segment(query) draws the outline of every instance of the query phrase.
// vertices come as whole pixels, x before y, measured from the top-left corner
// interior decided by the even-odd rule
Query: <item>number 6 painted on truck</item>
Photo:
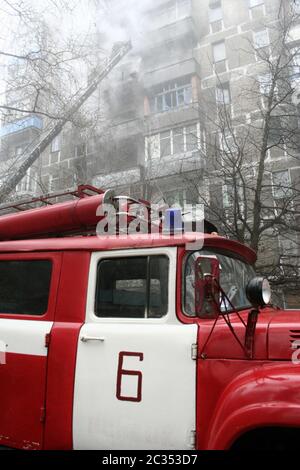
[[[125,352],[119,352],[119,359],[117,377],[117,383],[116,396],[118,400],[124,401],[141,402],[142,398],[142,372],[140,371],[129,370],[123,369],[123,361],[124,357],[138,357],[140,361],[143,361],[143,353]],[[121,387],[122,377],[123,375],[131,376],[135,376],[138,378],[137,391],[137,396],[133,397],[126,397],[121,395]]]

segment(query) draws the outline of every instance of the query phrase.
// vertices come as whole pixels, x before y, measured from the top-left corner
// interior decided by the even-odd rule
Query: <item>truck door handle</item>
[[[86,336],[82,336],[80,339],[81,341],[85,343],[91,341],[95,341],[104,342],[105,340],[105,338],[103,337],[98,337]]]

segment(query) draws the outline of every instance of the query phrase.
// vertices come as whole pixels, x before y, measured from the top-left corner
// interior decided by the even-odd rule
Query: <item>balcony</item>
[[[159,178],[175,175],[183,174],[188,172],[203,171],[205,163],[204,158],[202,152],[198,151],[196,152],[187,152],[175,156],[165,157],[159,159],[155,159],[151,160],[146,163],[146,178],[149,180],[155,180]]]
[[[288,44],[289,45],[293,45],[294,43],[298,43],[300,40],[300,24],[298,24],[296,25],[291,27],[287,36],[286,41]]]
[[[184,59],[180,58],[170,63],[169,64],[167,59],[163,65],[164,66],[159,67],[155,66],[154,61],[152,64],[148,63],[148,69],[145,70],[143,80],[145,89],[148,89],[158,85],[166,81],[166,76],[169,81],[178,79],[184,76],[193,75],[201,76],[200,73],[200,65],[192,55],[192,49],[186,51]]]
[[[151,133],[158,132],[163,128],[167,129],[183,123],[199,120],[200,115],[199,103],[198,101],[194,101],[190,103],[173,108],[168,111],[161,112],[157,113],[153,112],[145,117],[145,122],[148,129],[151,129]]]
[[[124,121],[111,126],[111,131],[113,135],[115,140],[121,140],[126,138],[134,137],[139,135],[143,135],[144,131],[144,124],[142,119],[133,119],[131,120],[124,120]]]
[[[30,129],[41,131],[43,127],[43,122],[41,118],[37,116],[30,116],[25,118],[5,125],[1,128],[0,129],[0,138],[2,138],[10,136],[13,134],[21,133]]]
[[[171,41],[173,45],[177,41],[182,41],[184,37],[190,37],[192,41],[190,42],[193,44],[197,41],[198,35],[199,35],[195,24],[191,16],[187,16],[174,22],[167,23],[163,26],[155,30],[147,32],[145,43],[145,51],[148,51],[148,54],[151,54],[151,50],[158,48],[160,48],[163,43],[167,43]]]
[[[152,31],[157,30],[163,28],[168,25],[175,23],[183,19],[192,15],[192,0],[183,0],[161,1],[157,0],[151,3],[151,9],[148,10],[148,31]]]
[[[141,180],[140,168],[136,167],[131,169],[119,172],[112,173],[108,175],[99,175],[94,177],[91,183],[97,187],[104,188],[115,188],[120,186],[124,186],[140,182]]]

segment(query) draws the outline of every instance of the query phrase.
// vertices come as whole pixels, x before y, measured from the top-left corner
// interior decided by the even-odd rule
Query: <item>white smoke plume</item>
[[[97,27],[100,33],[104,33],[111,44],[115,42],[131,40],[134,47],[143,41],[147,27],[146,17],[145,13],[152,7],[153,9],[153,1],[147,0],[140,1],[136,0],[100,0],[96,2],[98,7],[97,22]]]

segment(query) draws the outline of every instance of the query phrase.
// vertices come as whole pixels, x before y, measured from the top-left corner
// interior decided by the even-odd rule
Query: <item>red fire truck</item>
[[[98,190],[94,196],[84,187],[73,193],[74,200],[53,204],[50,198],[39,198],[47,206],[26,210],[19,204],[13,205],[18,212],[0,216],[0,418],[0,445],[23,449],[222,449],[288,445],[298,437],[300,426],[300,365],[291,359],[298,353],[292,348],[300,337],[300,311],[283,311],[271,305],[268,283],[255,275],[253,267],[257,256],[249,247],[214,234],[204,233],[150,233],[125,236],[96,236],[97,210],[102,203],[116,201],[112,194]],[[187,245],[196,241],[204,242],[201,249],[187,250]]]

